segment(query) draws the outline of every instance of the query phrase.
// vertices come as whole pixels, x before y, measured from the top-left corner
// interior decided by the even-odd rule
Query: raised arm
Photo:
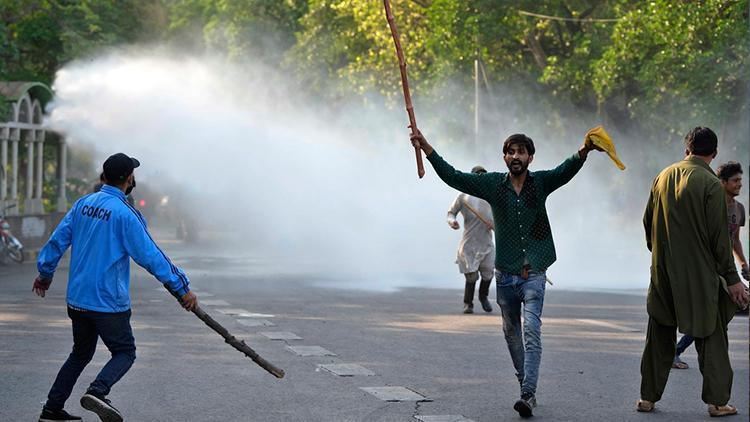
[[[584,139],[584,142],[575,154],[569,157],[554,169],[535,173],[543,177],[543,185],[547,194],[549,194],[566,184],[575,176],[582,167],[586,160],[589,152],[595,149],[593,145],[587,145]]]
[[[568,158],[555,168],[550,170],[537,172],[536,174],[543,177],[542,181],[546,193],[549,194],[566,184],[575,176],[582,167],[585,162],[585,158],[587,154],[581,154],[579,151]]]
[[[469,173],[462,172],[457,170],[443,159],[433,148],[420,132],[418,132],[410,137],[414,146],[422,149],[426,155],[437,175],[447,184],[455,189],[473,196],[488,200],[494,185],[492,181],[492,174],[488,173],[483,174]]]

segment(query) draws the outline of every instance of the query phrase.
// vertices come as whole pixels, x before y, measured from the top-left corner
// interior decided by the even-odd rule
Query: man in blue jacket
[[[102,421],[122,422],[122,415],[106,398],[112,386],[129,370],[135,359],[135,344],[130,323],[131,309],[129,294],[130,270],[130,258],[151,273],[170,290],[180,295],[185,310],[193,310],[197,305],[197,297],[189,288],[189,281],[184,272],[172,264],[169,259],[158,247],[147,231],[146,223],[142,215],[127,202],[126,197],[136,185],[133,170],[141,164],[137,160],[119,152],[109,157],[103,164],[105,182],[100,191],[80,198],[65,216],[41,251],[37,262],[39,275],[34,282],[33,291],[43,298],[50,285],[59,261],[67,249],[72,246],[67,294],[67,311],[72,323],[74,344],[72,352],[60,370],[50,391],[39,421],[81,421],[80,417],[68,414],[63,408],[78,378],[95,353],[97,341],[100,337],[111,353],[111,357],[81,399],[81,407],[96,413]]]

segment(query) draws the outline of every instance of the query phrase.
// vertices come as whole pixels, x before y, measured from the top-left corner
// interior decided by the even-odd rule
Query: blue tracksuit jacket
[[[67,303],[76,308],[102,312],[121,312],[130,309],[129,285],[130,281],[130,257],[173,291],[181,296],[189,291],[189,281],[184,272],[172,264],[168,258],[158,247],[148,233],[145,218],[127,202],[124,193],[115,187],[104,185],[100,191],[80,198],[65,216],[39,254],[37,265],[41,277],[52,278],[58,263],[67,248],[71,245],[71,256],[67,296]]]

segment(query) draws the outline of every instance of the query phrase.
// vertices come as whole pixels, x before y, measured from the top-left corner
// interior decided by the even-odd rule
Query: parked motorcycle
[[[9,209],[15,207],[15,205],[10,205],[5,207],[2,214],[0,214],[0,256],[4,262],[6,256],[15,262],[22,263],[24,259],[23,246],[19,240],[10,232],[10,225],[5,218],[5,212]]]

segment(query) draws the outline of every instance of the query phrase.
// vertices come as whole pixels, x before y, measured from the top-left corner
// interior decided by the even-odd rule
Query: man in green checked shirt
[[[436,152],[420,132],[411,136],[412,145],[423,150],[438,175],[446,184],[467,194],[484,199],[491,205],[494,220],[496,249],[495,262],[497,286],[497,301],[502,313],[504,334],[521,389],[521,397],[514,405],[514,409],[523,417],[531,417],[536,403],[535,396],[542,348],[541,343],[541,319],[544,297],[547,268],[557,260],[545,203],[548,195],[571,180],[583,166],[589,151],[593,149],[585,144],[575,153],[554,169],[530,172],[527,167],[533,160],[535,149],[532,139],[523,134],[514,134],[507,138],[503,145],[503,158],[508,168],[508,173],[495,172],[482,174],[458,172]],[[522,327],[521,320],[522,308],[524,323]]]

